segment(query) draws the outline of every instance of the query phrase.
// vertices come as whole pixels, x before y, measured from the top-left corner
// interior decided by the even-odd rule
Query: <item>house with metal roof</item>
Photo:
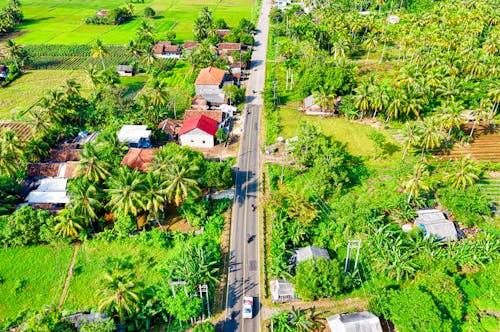
[[[181,146],[186,146],[204,148],[209,148],[214,147],[215,143],[215,139],[216,133],[218,129],[218,125],[217,121],[207,116],[203,115],[202,115],[185,120],[180,130],[179,134],[179,138]]]
[[[445,240],[456,241],[458,238],[458,233],[454,223],[446,218],[446,217],[442,211],[435,209],[421,209],[417,211],[417,217],[414,223],[415,227],[416,226],[422,227],[426,236],[432,236],[436,237],[441,241],[447,241]]]
[[[280,303],[292,301],[298,298],[295,294],[294,289],[294,284],[288,281],[280,279],[270,280],[270,290],[272,302],[278,302]]]
[[[325,258],[326,260],[330,260],[330,257],[327,250],[326,249],[313,246],[309,246],[300,248],[294,250],[295,252],[295,259],[296,263],[302,262],[310,259],[317,258]]]
[[[130,148],[129,150],[122,160],[120,165],[127,165],[132,169],[136,169],[143,173],[148,171],[149,167],[153,160],[158,150],[159,149],[147,148]]]
[[[45,178],[40,180],[37,188],[29,193],[25,199],[25,202],[32,207],[45,209],[50,211],[55,212],[63,208],[70,201],[66,191],[68,178]]]
[[[128,65],[118,65],[117,67],[117,71],[120,76],[133,76],[134,74],[134,70],[132,66]]]
[[[362,311],[364,312],[359,312],[347,314],[338,314],[331,316],[327,317],[327,321],[331,331],[334,332],[382,332],[382,329],[379,318],[370,312],[366,311]]]
[[[151,130],[148,130],[146,125],[123,125],[123,126],[118,133],[118,138],[119,142],[126,143],[131,147],[138,148],[147,148],[151,147],[150,137],[151,135]]]

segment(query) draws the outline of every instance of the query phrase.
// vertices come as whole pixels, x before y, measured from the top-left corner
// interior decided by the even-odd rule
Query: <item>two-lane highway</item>
[[[230,250],[226,307],[226,320],[223,331],[244,331],[255,332],[260,331],[260,320],[259,237],[258,211],[251,206],[258,204],[259,156],[259,131],[260,115],[263,103],[260,93],[264,89],[265,81],[265,70],[269,24],[270,0],[263,0],[258,23],[251,63],[251,73],[246,85],[246,94],[245,109],[243,114],[244,126],[240,148],[237,161],[236,182],[236,194],[233,209],[230,243]],[[254,317],[250,319],[242,319],[242,300],[244,296],[250,296],[254,298]]]

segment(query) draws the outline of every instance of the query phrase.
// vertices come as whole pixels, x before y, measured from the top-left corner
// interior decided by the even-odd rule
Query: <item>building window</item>
[[[206,143],[203,139],[202,143],[205,144]]]

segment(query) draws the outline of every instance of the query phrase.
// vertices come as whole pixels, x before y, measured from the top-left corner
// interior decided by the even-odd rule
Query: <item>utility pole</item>
[[[349,240],[348,243],[346,257],[345,264],[344,273],[347,273],[349,268],[350,258],[352,250],[356,250],[355,260],[354,264],[354,268],[353,271],[357,270],[357,266],[360,250],[361,244],[361,240]]]
[[[202,309],[203,307],[203,294],[205,294],[205,296],[207,304],[207,309],[208,317],[210,317],[211,316],[209,298],[209,294],[208,287],[205,283],[204,285],[199,285],[199,291],[200,297],[202,301]],[[203,316],[203,310],[202,312],[202,318]]]
[[[186,296],[188,296],[186,285],[186,282],[184,281],[177,281],[175,282],[171,282],[170,284],[174,298],[176,297],[176,294],[175,287],[182,286],[183,286],[184,290]],[[179,325],[182,326],[182,323],[180,319],[179,320]]]

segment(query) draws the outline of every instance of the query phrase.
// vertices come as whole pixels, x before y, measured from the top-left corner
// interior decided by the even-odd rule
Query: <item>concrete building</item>
[[[151,134],[151,130],[147,130],[147,126],[143,125],[124,125],[118,133],[118,138],[119,142],[126,143],[131,147],[138,148],[147,148],[151,147],[150,138]]]
[[[285,280],[277,279],[270,281],[270,290],[271,294],[272,302],[278,302],[280,303],[292,301],[297,298],[294,291],[294,284]]]
[[[370,312],[366,311],[361,312],[346,314],[338,314],[331,316],[327,317],[327,321],[330,329],[333,332],[382,332],[382,330],[379,318]]]
[[[182,146],[186,146],[204,148],[210,148],[215,145],[215,141],[216,133],[218,129],[218,125],[217,121],[204,115],[201,115],[190,119],[185,120],[179,134],[180,143]]]
[[[229,81],[228,76],[224,70],[217,68],[213,67],[209,67],[201,70],[195,82],[195,86],[196,94],[202,96],[208,103],[213,104],[217,106],[221,104],[226,103],[226,99],[224,91],[222,89],[225,83],[225,81]]]

